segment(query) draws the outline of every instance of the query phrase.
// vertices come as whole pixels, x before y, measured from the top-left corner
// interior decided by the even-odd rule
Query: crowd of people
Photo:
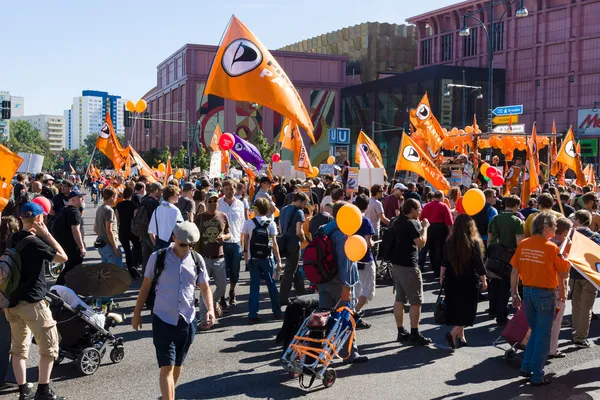
[[[558,331],[569,322],[563,319],[565,301],[572,299],[573,344],[589,348],[588,334],[597,288],[569,266],[560,248],[572,227],[600,245],[598,198],[591,185],[562,187],[547,184],[524,205],[515,193],[501,197],[499,188],[484,189],[486,204],[477,215],[466,215],[459,199],[470,187],[453,187],[447,196],[430,188],[422,177],[411,183],[400,179],[352,192],[332,176],[302,180],[263,176],[256,179],[209,178],[171,179],[166,186],[142,176],[127,180],[119,177],[87,183],[101,202],[96,211],[93,229],[101,262],[128,269],[132,279],[143,278],[131,324],[136,331],[142,326],[141,313],[151,298],[153,340],[160,369],[160,385],[163,399],[172,399],[184,361],[197,330],[210,330],[217,320],[238,304],[237,287],[243,260],[250,277],[247,323],[259,323],[267,316],[259,314],[260,285],[263,280],[269,292],[273,319],[280,319],[292,298],[317,291],[320,308],[331,308],[353,298],[358,330],[372,327],[363,315],[376,294],[376,263],[380,258],[390,262],[395,294],[394,311],[398,341],[426,347],[433,341],[419,331],[423,298],[423,275],[429,258],[432,279],[440,281],[446,297],[447,344],[453,350],[469,345],[464,328],[473,325],[482,293],[488,292],[488,314],[502,327],[519,306],[525,307],[532,332],[520,372],[535,385],[548,384],[542,369],[548,357],[565,357],[557,348]],[[46,291],[45,263],[53,261],[65,264],[55,283],[65,285],[65,276],[87,260],[82,216],[85,211],[83,185],[79,177],[59,181],[47,174],[28,177],[17,175],[13,196],[2,213],[0,249],[17,248],[26,265],[16,298],[0,317],[0,382],[5,381],[9,348],[21,399],[59,399],[48,386],[53,363],[58,353],[58,334],[44,298]],[[330,237],[338,273],[332,281],[307,286],[301,262],[303,250],[318,234]],[[357,206],[363,217],[357,234],[365,238],[368,250],[359,262],[351,262],[343,249],[347,236],[339,230],[336,215],[348,202]],[[38,392],[26,384],[25,363],[29,353],[28,333],[33,332],[40,351]],[[354,340],[348,362],[367,362]],[[32,201],[42,195],[52,202],[49,212]],[[501,259],[508,268],[500,273],[490,260]],[[403,322],[406,304],[409,308],[408,323]],[[13,338],[7,342],[6,331]]]

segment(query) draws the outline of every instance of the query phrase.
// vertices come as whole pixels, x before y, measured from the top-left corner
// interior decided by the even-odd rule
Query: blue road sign
[[[350,129],[346,128],[338,128],[337,131],[337,144],[342,144],[346,145],[350,144]]]
[[[523,105],[510,105],[512,106],[507,106],[497,107],[491,112],[496,116],[517,115],[523,114]]]
[[[336,144],[337,140],[337,133],[336,128],[331,128],[328,130],[329,138],[329,143],[332,144]]]

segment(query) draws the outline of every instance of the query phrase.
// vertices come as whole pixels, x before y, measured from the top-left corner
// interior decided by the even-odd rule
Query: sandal
[[[554,359],[552,358],[562,358],[566,357],[566,353],[559,351],[558,351],[554,354],[550,354],[549,353],[548,358]]]

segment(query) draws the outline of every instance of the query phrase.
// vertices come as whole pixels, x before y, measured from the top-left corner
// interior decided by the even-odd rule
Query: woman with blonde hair
[[[446,243],[440,276],[440,282],[446,294],[447,312],[447,319],[446,324],[454,327],[445,337],[452,349],[467,345],[464,332],[464,327],[473,325],[476,315],[480,290],[485,291],[487,287],[483,258],[484,252],[484,245],[473,219],[465,214],[460,214],[455,220],[451,234]]]

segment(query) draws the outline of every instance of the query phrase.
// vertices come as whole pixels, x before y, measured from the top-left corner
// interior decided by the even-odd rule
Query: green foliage
[[[171,164],[173,168],[177,167],[178,168],[182,168],[186,167],[188,163],[188,159],[187,152],[186,148],[182,145],[178,150],[176,155],[171,158]]]
[[[197,152],[193,156],[193,168],[198,167],[203,171],[208,171],[210,164],[210,153],[200,144]]]
[[[147,151],[142,153],[141,156],[147,164],[151,167],[156,167],[160,163],[166,163],[170,154],[168,146],[164,149],[160,149],[153,147]],[[173,164],[173,160],[172,158],[172,166]]]
[[[29,122],[21,120],[10,121],[10,138],[2,140],[2,144],[6,146],[12,151],[17,153],[22,152],[44,155],[44,162],[42,168],[49,171],[60,167],[60,155],[50,151],[50,146],[49,141],[44,138],[38,129],[33,128]]]
[[[260,129],[255,140],[255,145],[258,149],[262,156],[264,161],[268,163],[271,159],[272,155],[278,152],[278,144],[275,142],[270,144],[266,139]]]

